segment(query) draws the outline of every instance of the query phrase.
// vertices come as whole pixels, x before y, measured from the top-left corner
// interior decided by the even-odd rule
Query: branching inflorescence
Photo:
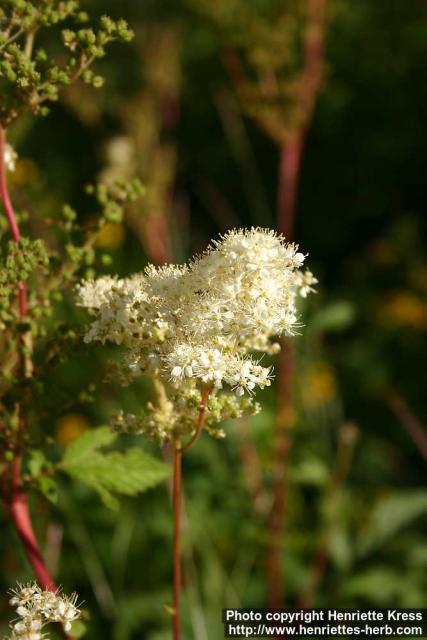
[[[227,417],[236,417],[247,411],[257,410],[252,397],[256,389],[270,386],[273,369],[253,356],[253,352],[276,353],[279,348],[276,338],[281,335],[294,335],[300,326],[296,306],[297,295],[306,296],[316,282],[311,272],[301,270],[305,257],[295,244],[287,244],[283,238],[268,230],[254,228],[247,231],[232,231],[213,243],[205,253],[185,266],[147,267],[144,273],[121,279],[108,277],[82,283],[78,290],[80,304],[88,309],[94,318],[85,335],[86,342],[108,341],[125,346],[125,352],[121,372],[125,382],[145,373],[159,378],[170,390],[169,398],[155,407],[150,404],[145,416],[119,416],[118,423],[124,431],[140,432],[160,441],[192,434],[203,388],[211,390],[206,423],[220,422]]]

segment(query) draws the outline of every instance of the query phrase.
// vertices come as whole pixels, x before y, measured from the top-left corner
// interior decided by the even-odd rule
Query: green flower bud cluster
[[[89,185],[86,189],[87,193],[94,196],[101,209],[101,221],[118,223],[122,221],[125,205],[136,201],[145,194],[145,189],[140,180],[136,179],[130,180],[117,180],[110,184],[99,183],[96,185]]]
[[[40,240],[31,240],[27,238],[22,238],[19,243],[9,241],[4,255],[0,255],[0,320],[5,323],[11,320],[14,316],[14,305],[10,303],[16,296],[16,290],[18,283],[27,281],[33,273],[37,271],[43,273],[45,272],[49,264],[49,257],[44,243]]]
[[[171,394],[170,400],[164,401],[155,406],[151,402],[147,403],[146,411],[140,415],[117,413],[113,419],[113,427],[123,433],[142,434],[149,439],[161,444],[174,439],[193,435],[201,403],[201,391],[195,388],[188,388],[176,395]],[[262,407],[251,397],[241,396],[231,393],[225,393],[217,394],[213,393],[208,397],[206,418],[204,428],[212,437],[219,438],[225,437],[225,433],[222,429],[218,429],[217,425],[226,421],[240,418],[245,415],[256,415]]]
[[[60,282],[57,277],[53,279],[55,287],[68,283],[73,284],[77,276],[84,274],[88,279],[95,276],[95,267],[100,264],[108,266],[110,255],[103,253],[99,258],[96,246],[97,237],[107,223],[122,221],[126,205],[141,198],[145,191],[141,182],[137,179],[117,180],[110,185],[100,183],[86,186],[86,192],[93,197],[99,210],[96,216],[96,222],[89,228],[82,228],[78,222],[78,213],[71,205],[65,204],[62,208],[62,215],[60,221],[55,221],[56,227],[61,229],[65,235],[64,248],[66,260],[53,257],[52,263],[57,262],[60,274]],[[53,287],[48,285],[45,291],[50,291]]]
[[[4,0],[4,7],[0,11],[0,91],[2,95],[2,101],[0,105],[0,122],[3,127],[7,127],[23,113],[30,111],[37,115],[46,115],[48,111],[47,103],[58,100],[60,90],[78,79],[96,88],[101,87],[105,79],[92,70],[93,63],[105,55],[107,45],[114,41],[128,42],[134,37],[125,20],[113,20],[106,16],[102,17],[97,30],[81,25],[89,20],[88,15],[80,10],[79,1],[47,0]],[[55,28],[63,22],[74,21],[75,29],[67,28],[61,32],[62,44],[69,53],[64,62],[58,62],[56,57],[50,57],[47,51],[36,47],[36,39],[40,31],[47,28]]]

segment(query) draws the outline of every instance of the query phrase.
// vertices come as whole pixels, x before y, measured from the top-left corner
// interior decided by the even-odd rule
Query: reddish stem
[[[6,174],[7,170],[5,164],[6,138],[6,133],[4,129],[0,128],[0,195],[9,225],[12,237],[16,244],[20,242],[21,236],[15,213],[11,201],[7,185],[7,178]],[[20,315],[22,319],[27,315],[28,311],[27,292],[26,283],[22,282],[19,285],[19,293],[18,291]]]
[[[10,228],[11,234],[14,241],[18,243],[22,239],[8,190],[7,183],[5,160],[6,144],[6,133],[4,129],[0,129],[0,189],[2,202]]]
[[[279,170],[277,196],[277,220],[278,230],[285,236],[288,241],[292,240],[294,224],[296,212],[296,205],[302,155],[305,141],[305,132],[301,129],[292,134],[284,145],[280,148]]]
[[[13,463],[12,476],[12,486],[9,501],[9,507],[12,521],[16,531],[22,541],[28,561],[32,568],[39,584],[42,589],[47,589],[52,591],[56,591],[57,587],[46,569],[40,549],[35,536],[31,521],[27,493],[22,489],[21,472],[21,457],[17,457]]]
[[[175,444],[174,451],[173,496],[174,530],[173,553],[173,563],[174,567],[173,584],[173,640],[180,640],[180,607],[181,585],[181,506],[182,484],[182,450],[179,442]]]
[[[302,72],[301,94],[297,97],[302,117],[280,148],[280,155],[277,200],[277,224],[279,231],[288,239],[292,241],[296,214],[299,181],[307,131],[309,127],[322,78],[326,21],[326,10],[327,0],[307,0],[307,20],[304,41],[304,64]],[[269,607],[284,607],[284,597],[282,561],[283,536],[285,524],[287,488],[287,472],[289,453],[291,442],[289,431],[292,424],[292,387],[294,363],[294,356],[286,340],[282,340],[282,351],[280,355],[278,377],[279,388],[278,392],[277,425],[275,448],[273,496],[272,506],[268,522],[268,538],[266,564],[267,584],[267,603]]]
[[[27,495],[23,487],[21,474],[22,456],[18,451],[12,464],[11,471],[11,486],[9,495],[7,500],[12,522],[18,535],[22,542],[27,559],[32,568],[41,588],[56,591],[57,587],[46,567],[33,529]],[[6,139],[6,131],[0,127],[0,196],[9,224],[12,237],[15,242],[19,243],[21,236],[16,217],[8,190],[5,161]],[[28,314],[28,303],[26,283],[20,282],[18,294],[20,319],[24,320]],[[24,424],[21,413],[19,425],[18,438],[23,434]],[[73,640],[65,634],[63,635],[68,640]],[[23,362],[25,368],[25,356]]]
[[[267,528],[266,570],[267,604],[268,608],[279,608],[284,606],[284,594],[282,561],[283,555],[283,538],[286,512],[287,492],[287,476],[289,452],[291,445],[291,436],[290,432],[293,422],[293,398],[294,356],[290,342],[286,339],[282,341],[279,365],[277,411],[273,469],[272,504],[268,519]]]
[[[211,388],[208,387],[202,390],[201,397],[201,401],[198,418],[194,435],[191,438],[182,448],[182,452],[192,447],[199,438],[201,434],[204,423],[207,407],[207,403]]]
[[[172,498],[173,504],[174,526],[173,555],[173,565],[174,569],[173,576],[173,640],[180,640],[180,608],[181,586],[181,520],[182,484],[182,460],[183,452],[193,446],[198,439],[202,431],[205,419],[207,407],[207,402],[211,389],[208,387],[202,390],[201,403],[195,433],[188,443],[183,447],[178,439],[175,443],[173,463],[174,470]]]

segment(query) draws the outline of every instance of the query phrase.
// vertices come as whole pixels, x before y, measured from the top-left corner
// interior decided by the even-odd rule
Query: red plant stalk
[[[11,466],[11,489],[7,500],[12,522],[18,535],[22,542],[27,559],[32,568],[41,588],[56,591],[57,587],[46,567],[32,525],[27,494],[24,488],[21,475],[22,456],[19,450]],[[0,198],[7,217],[12,237],[15,242],[19,243],[21,236],[16,217],[8,190],[5,161],[6,141],[6,131],[0,127]],[[28,300],[26,283],[20,282],[18,295],[20,320],[24,320],[28,315]],[[19,424],[19,431],[18,436],[22,435],[24,428],[24,421],[21,413]]]
[[[175,443],[174,447],[173,470],[173,488],[172,493],[174,528],[173,551],[173,611],[172,616],[173,640],[180,640],[180,608],[182,575],[181,566],[181,539],[182,517],[181,505],[182,501],[182,460],[183,452],[193,446],[201,435],[205,419],[207,407],[207,402],[211,389],[207,387],[202,391],[201,398],[201,402],[195,432],[191,439],[183,446],[179,438]]]
[[[277,197],[277,229],[289,240],[293,239],[301,165],[307,133],[312,117],[317,96],[322,81],[327,0],[307,0],[307,21],[304,42],[304,66],[302,72],[301,92],[298,99],[302,118],[280,149],[279,171]],[[269,607],[282,607],[284,603],[283,577],[281,565],[286,503],[288,455],[291,444],[289,431],[292,424],[292,387],[294,364],[294,357],[287,340],[283,340],[278,369],[279,387],[274,468],[273,500],[268,525],[268,539],[266,564],[267,586],[267,603]]]
[[[31,566],[41,588],[53,591],[57,591],[57,586],[47,570],[33,530],[29,508],[28,497],[22,486],[21,473],[21,457],[17,456],[13,463],[11,483],[11,490],[9,500],[9,508],[11,516],[15,529],[23,544],[27,559]]]
[[[15,242],[19,243],[21,237],[19,228],[14,211],[8,190],[7,183],[5,160],[6,142],[6,133],[4,129],[0,129],[0,191],[1,199],[9,225],[12,237]],[[21,318],[24,318],[28,312],[28,305],[27,298],[26,283],[22,282],[19,285],[19,290],[18,294],[20,314]]]
[[[173,640],[180,640],[180,607],[181,585],[181,512],[182,490],[182,450],[180,442],[176,442],[174,449],[173,495],[174,536],[173,547],[173,561],[174,565],[173,582],[173,616],[172,620],[173,628]]]
[[[289,453],[291,445],[290,432],[293,422],[293,405],[292,388],[294,369],[294,360],[292,347],[289,341],[281,340],[282,350],[280,354],[278,382],[278,395],[273,472],[272,503],[267,523],[266,576],[267,604],[268,608],[282,608],[284,601],[283,574],[282,563],[283,553],[283,535],[286,511],[287,493],[287,473]]]

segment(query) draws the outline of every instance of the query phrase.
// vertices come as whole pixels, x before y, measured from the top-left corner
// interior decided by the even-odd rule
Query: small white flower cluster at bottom
[[[60,593],[41,589],[35,582],[24,585],[18,584],[18,588],[12,590],[10,604],[15,607],[18,618],[11,623],[11,634],[7,640],[40,640],[47,637],[41,631],[46,625],[52,622],[61,623],[65,633],[70,632],[73,622],[79,618],[80,611],[77,605],[77,594],[67,596]]]

